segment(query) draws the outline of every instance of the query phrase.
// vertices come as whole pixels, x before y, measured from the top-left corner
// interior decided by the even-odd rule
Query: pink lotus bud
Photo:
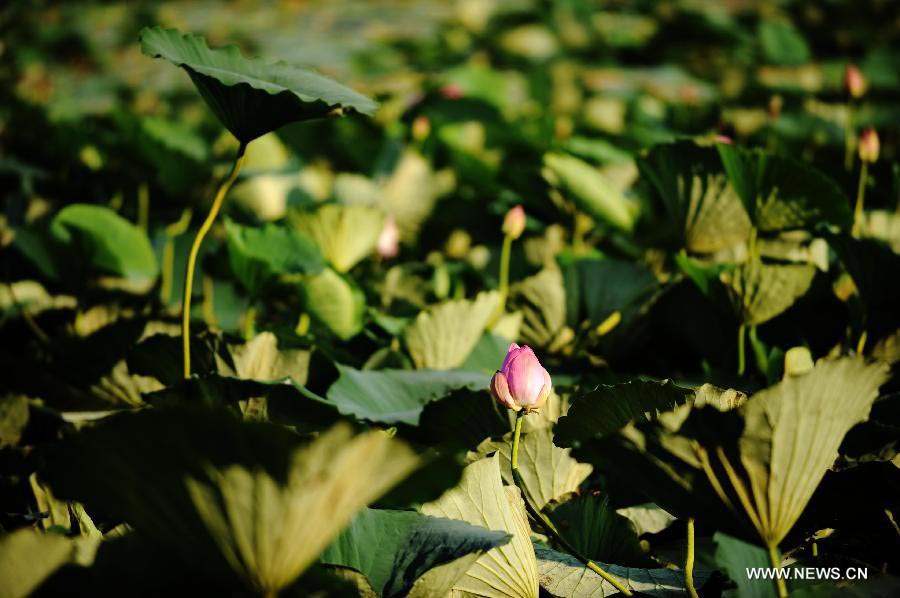
[[[444,86],[440,88],[439,92],[444,98],[453,100],[462,98],[464,94],[462,90],[458,85],[452,83]]]
[[[376,247],[378,254],[385,259],[395,258],[399,251],[399,240],[400,236],[398,227],[393,216],[388,216],[385,221],[383,228],[377,240]]]
[[[412,137],[417,141],[422,141],[430,135],[431,125],[429,118],[424,115],[418,115],[413,121],[411,129]]]
[[[857,99],[863,96],[866,90],[867,84],[862,72],[853,64],[849,64],[846,68],[843,81],[845,89],[852,98]]]
[[[521,205],[516,205],[507,212],[503,220],[502,231],[505,235],[510,237],[514,240],[518,239],[522,234],[525,228],[526,220],[524,209]]]
[[[499,402],[508,408],[517,411],[524,408],[526,412],[538,409],[545,403],[552,389],[552,383],[549,373],[543,368],[532,349],[527,346],[520,347],[513,342],[509,348],[500,370],[496,372],[491,381],[490,388],[491,395]]]
[[[858,144],[858,153],[860,158],[863,162],[872,163],[876,162],[878,158],[880,150],[880,144],[876,129],[869,127],[864,130],[860,136]]]
[[[733,144],[733,139],[727,135],[721,134],[716,134],[714,139],[716,143],[725,144]]]

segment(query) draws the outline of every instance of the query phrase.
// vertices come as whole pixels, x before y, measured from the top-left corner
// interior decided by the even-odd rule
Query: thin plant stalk
[[[244,313],[243,326],[243,335],[245,340],[249,341],[253,339],[255,335],[256,325],[255,327],[257,311],[255,307],[251,304]]]
[[[860,235],[864,213],[864,198],[868,172],[868,163],[862,160],[854,214],[854,218],[852,230],[852,235],[857,238]]]
[[[770,544],[768,547],[768,551],[770,562],[773,568],[777,569],[781,569],[781,560],[778,554],[778,547],[774,544]],[[787,586],[785,580],[777,575],[776,572],[775,581],[778,598],[787,598],[789,594],[788,593]]]
[[[182,313],[183,373],[185,378],[190,378],[191,373],[190,350],[190,313],[192,290],[194,274],[198,253],[203,240],[212,226],[224,202],[225,196],[239,175],[245,157],[246,143],[242,142],[239,147],[231,172],[218,188],[209,213],[199,229],[191,247],[186,268]]]
[[[738,375],[741,376],[745,374],[745,343],[746,325],[742,323],[739,327],[738,332]]]
[[[692,516],[687,519],[687,547],[686,552],[685,567],[684,571],[686,588],[691,598],[699,598],[698,594],[694,585],[693,577],[695,557],[695,520]]]
[[[547,533],[551,536],[568,552],[626,596],[633,596],[632,592],[618,579],[603,569],[593,561],[582,554],[563,538],[548,516],[531,504],[526,493],[524,481],[518,469],[518,453],[522,424],[526,411],[523,409],[517,412],[511,454],[511,468],[514,481],[522,494],[523,501],[529,514],[537,521],[541,523]]]
[[[845,160],[844,162],[845,170],[851,171],[853,165],[854,147],[855,134],[854,131],[854,103],[852,98],[849,98],[847,105],[847,118],[845,130]]]
[[[173,287],[175,250],[175,239],[186,231],[189,225],[191,213],[191,209],[185,209],[178,221],[170,224],[165,227],[165,242],[163,248],[161,270],[160,299],[165,307],[169,304]]]
[[[145,232],[148,230],[149,221],[150,203],[149,188],[146,182],[140,184],[137,191],[137,201],[138,205],[137,222],[138,227]]]
[[[500,300],[496,309],[489,322],[488,328],[497,322],[505,311],[505,307],[509,292],[509,268],[511,256],[511,247],[513,239],[510,235],[504,235],[500,260],[500,277],[499,284]]]

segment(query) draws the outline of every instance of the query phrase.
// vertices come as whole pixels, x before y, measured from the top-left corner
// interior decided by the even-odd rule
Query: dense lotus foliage
[[[241,2],[4,3],[0,15],[0,597],[165,595],[558,598],[623,596],[762,597],[900,596],[900,161],[900,27],[893,2],[488,0]]]

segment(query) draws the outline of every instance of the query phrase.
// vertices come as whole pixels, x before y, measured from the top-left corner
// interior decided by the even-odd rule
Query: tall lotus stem
[[[868,165],[877,161],[880,150],[880,143],[876,130],[870,127],[863,131],[859,138],[858,147],[858,152],[861,162],[861,167],[854,213],[854,219],[852,231],[853,236],[859,236],[861,230],[864,213],[864,198],[868,175]]]
[[[687,519],[687,544],[684,574],[686,588],[691,598],[699,598],[698,594],[694,585],[693,576],[695,556],[695,520],[692,516]]]
[[[189,253],[185,278],[182,314],[183,372],[185,378],[190,378],[191,372],[190,347],[190,316],[192,289],[194,274],[198,253],[203,240],[208,233],[222,207],[226,194],[239,175],[245,157],[246,143],[241,142],[231,171],[227,178],[221,183],[217,191],[208,215],[202,224],[195,237]]]
[[[738,375],[741,376],[745,374],[745,343],[746,325],[742,323],[739,327],[738,332]]]
[[[846,67],[843,81],[845,90],[848,95],[846,127],[845,128],[845,168],[848,172],[852,169],[853,157],[854,125],[854,102],[862,97],[865,93],[867,87],[867,83],[861,71],[854,64],[850,64]]]
[[[771,565],[776,569],[781,569],[781,560],[778,551],[777,545],[771,544],[768,547],[768,553]],[[789,596],[786,583],[783,578],[779,576],[776,570],[775,580],[778,598],[786,598]]]
[[[543,512],[532,506],[526,493],[524,481],[518,469],[518,451],[522,424],[524,417],[529,411],[525,409],[519,409],[516,416],[511,456],[511,468],[514,481],[521,492],[526,509],[533,518],[541,523],[547,533],[552,537],[568,552],[574,556],[586,566],[612,585],[625,596],[633,596],[632,592],[619,580],[581,553],[562,537],[553,523]]]

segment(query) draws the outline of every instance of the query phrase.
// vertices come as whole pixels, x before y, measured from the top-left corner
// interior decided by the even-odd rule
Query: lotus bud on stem
[[[201,225],[193,241],[188,258],[185,277],[182,311],[183,374],[186,379],[191,377],[190,336],[190,318],[192,291],[195,267],[201,244],[208,233],[223,205],[226,194],[237,179],[244,161],[247,143],[241,141],[230,173],[218,188],[208,215]]]
[[[854,212],[854,219],[852,231],[853,236],[859,236],[861,230],[864,213],[864,198],[868,175],[868,170],[869,164],[875,163],[878,159],[880,151],[880,143],[877,133],[874,128],[869,127],[863,131],[859,138],[858,147],[858,152],[861,162],[861,166]]]
[[[511,452],[511,469],[514,482],[521,492],[524,504],[528,512],[535,521],[540,523],[547,533],[551,537],[568,552],[626,596],[633,596],[632,592],[618,579],[582,554],[563,538],[549,517],[531,504],[525,489],[524,481],[518,469],[518,452],[520,441],[522,423],[526,415],[542,406],[547,400],[552,390],[552,382],[548,372],[542,366],[531,348],[512,343],[500,369],[496,372],[491,381],[490,392],[493,398],[506,407],[516,411],[516,415]]]
[[[511,246],[513,241],[521,237],[526,225],[526,217],[524,209],[521,205],[516,205],[506,213],[501,229],[504,235],[500,261],[500,301],[489,322],[489,328],[501,317],[504,312],[509,290],[509,266],[511,255]]]
[[[854,102],[862,98],[866,91],[867,87],[867,83],[861,71],[853,64],[848,64],[845,71],[843,81],[845,91],[848,95],[846,127],[845,128],[845,169],[849,171],[852,167],[853,157],[854,127]]]

